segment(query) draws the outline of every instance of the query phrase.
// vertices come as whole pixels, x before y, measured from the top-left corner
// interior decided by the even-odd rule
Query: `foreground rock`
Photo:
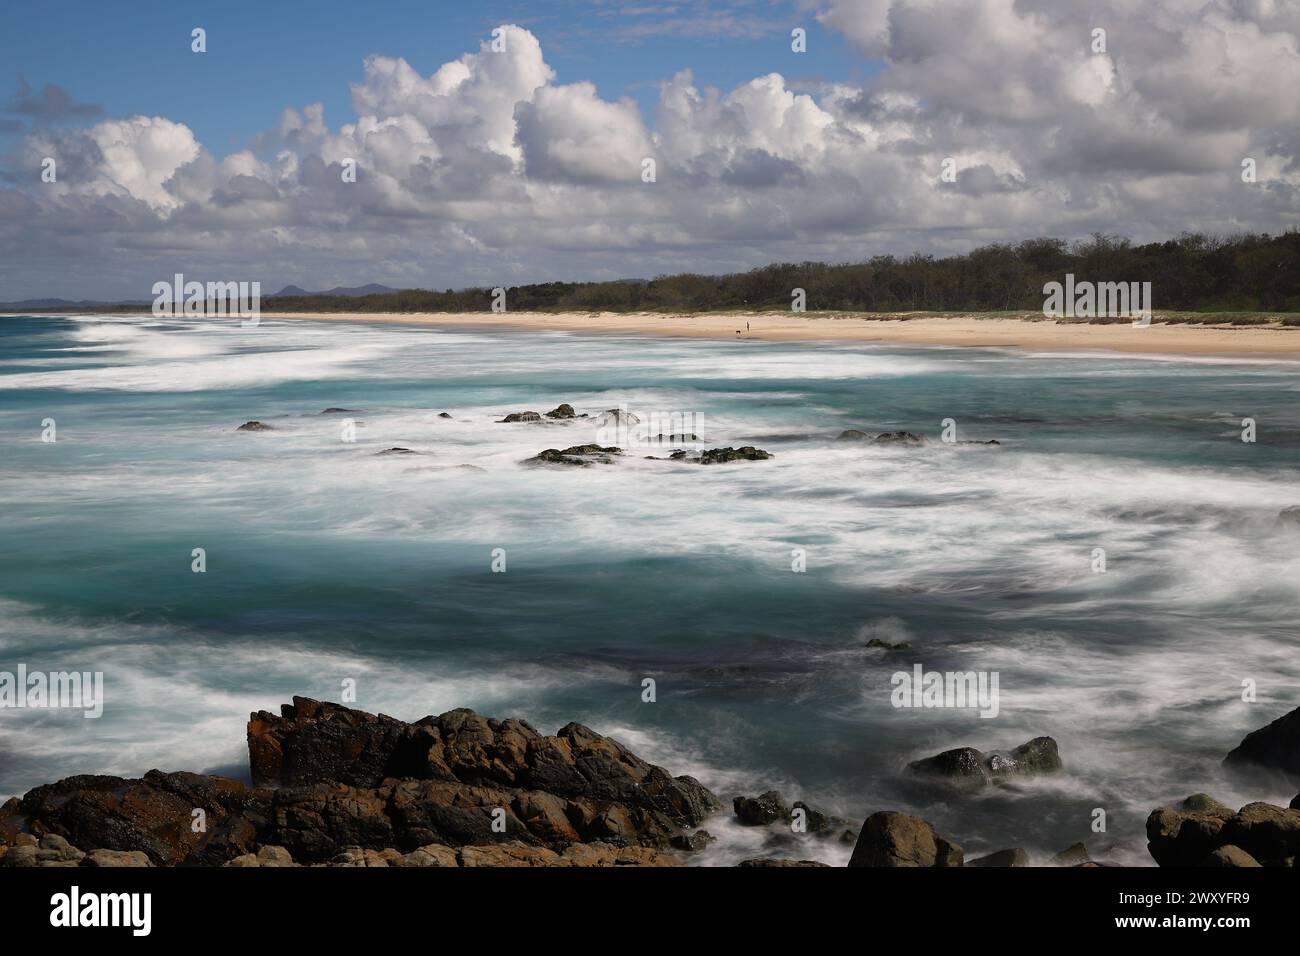
[[[562,450],[546,449],[533,458],[525,460],[524,464],[548,464],[584,467],[593,464],[612,464],[617,456],[622,454],[622,449],[614,446],[603,447],[596,444],[586,444],[567,448]]]
[[[1263,802],[1250,803],[1236,812],[1202,793],[1189,797],[1176,806],[1158,808],[1149,815],[1146,826],[1149,852],[1160,866],[1207,866],[1252,865],[1247,858],[1262,866],[1294,866],[1300,851],[1300,810],[1274,806]]]
[[[1235,771],[1261,771],[1281,774],[1293,783],[1300,782],[1300,707],[1275,720],[1266,726],[1247,735],[1224,759],[1224,766]]]
[[[493,720],[462,709],[413,723],[297,697],[277,715],[262,711],[249,718],[248,743],[254,787],[220,777],[152,771],[140,779],[82,775],[37,788],[1,807],[2,865],[272,865],[329,864],[351,850],[392,860],[439,847],[452,851],[456,862],[426,865],[541,865],[572,866],[674,865],[669,849],[681,836],[701,847],[708,839],[695,828],[721,806],[716,797],[691,776],[674,777],[592,730],[574,722],[547,736],[520,720]]]
[[[1009,751],[985,753],[970,747],[958,748],[909,763],[907,768],[914,774],[943,780],[960,787],[981,788],[991,783],[1001,783],[1009,778],[1056,772],[1062,769],[1057,743],[1051,736],[1042,736],[1031,740]]]
[[[267,425],[260,421],[256,420],[251,420],[237,427],[236,431],[253,432],[258,432],[274,430],[272,426]]]
[[[848,865],[854,867],[959,867],[963,865],[964,854],[960,846],[938,835],[931,824],[920,818],[893,811],[882,811],[867,817]]]

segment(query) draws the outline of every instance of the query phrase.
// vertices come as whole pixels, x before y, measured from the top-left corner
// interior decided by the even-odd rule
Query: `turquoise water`
[[[410,719],[458,706],[528,719],[545,732],[576,719],[725,794],[775,787],[855,819],[887,807],[920,812],[973,853],[1017,844],[1047,854],[1079,839],[1143,863],[1143,820],[1152,806],[1203,789],[1236,803],[1293,795],[1242,790],[1219,775],[1218,761],[1243,735],[1300,703],[1299,539],[1276,524],[1278,510],[1300,503],[1300,367],[1284,361],[692,340],[264,320],[257,330],[151,317],[0,318],[0,503],[0,668],[103,670],[106,713],[96,721],[68,711],[0,710],[0,798],[71,773],[191,769],[242,774],[246,715],[299,694],[337,700],[352,679],[360,707]],[[543,449],[600,440],[594,423],[497,424],[507,411],[548,410],[564,401],[581,411],[692,412],[707,446],[757,444],[775,458],[710,467],[646,460],[642,449],[611,466],[539,470],[519,463]],[[1057,737],[1068,772],[1009,791],[952,800],[900,776],[905,762],[954,746],[1009,747],[1042,733]],[[892,708],[890,675],[919,663],[929,670],[997,671],[1000,713]],[[938,433],[948,417],[964,441],[1000,440],[1001,446],[881,447],[835,441],[844,428]],[[745,856],[759,837],[719,822],[716,863]],[[805,854],[843,863],[849,848],[818,843]],[[913,646],[891,654],[864,646],[872,636]],[[1108,833],[1090,832],[1094,807],[1108,810]],[[192,548],[207,550],[207,573],[191,572]],[[1257,420],[1258,442],[1239,440],[1246,416]],[[236,432],[250,418],[272,425],[270,433]],[[807,572],[791,572],[792,549],[806,550]],[[1093,573],[1093,548],[1106,549],[1107,572]],[[342,419],[357,420],[356,442],[342,441]],[[41,441],[43,419],[57,422],[57,442]],[[1241,701],[1242,680],[1256,682],[1258,702]],[[506,573],[491,572],[495,548],[506,550]],[[657,700],[641,701],[645,677],[656,680]],[[393,445],[420,455],[378,456]]]

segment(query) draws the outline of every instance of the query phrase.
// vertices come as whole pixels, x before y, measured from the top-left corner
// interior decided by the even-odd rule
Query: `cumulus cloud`
[[[86,282],[116,282],[115,297],[177,270],[322,286],[370,281],[437,287],[744,268],[776,259],[856,260],[884,252],[960,252],[980,243],[1042,235],[1078,236],[1097,230],[1151,239],[1187,230],[1283,229],[1300,221],[1300,110],[1297,0],[1105,0],[1086,9],[1065,0],[807,0],[806,11],[882,66],[867,81],[794,88],[786,77],[806,62],[790,53],[769,72],[724,91],[701,85],[688,70],[663,79],[656,106],[647,117],[632,100],[608,98],[591,82],[559,83],[535,35],[518,26],[503,27],[499,53],[487,42],[425,76],[400,57],[371,55],[351,92],[355,118],[331,129],[319,104],[291,107],[247,149],[218,159],[181,123],[162,117],[110,118],[79,129],[55,124],[31,129],[0,198],[0,254],[29,286],[0,289],[0,298],[59,292],[68,268],[38,265],[71,258]],[[58,183],[41,183],[41,158],[57,157]],[[1243,184],[1239,163],[1254,157],[1262,181]],[[941,166],[950,157],[958,170],[957,183],[941,182]],[[656,161],[656,182],[641,181],[645,158]],[[1096,29],[1105,29],[1105,51],[1094,49]],[[355,163],[355,183],[340,175]]]

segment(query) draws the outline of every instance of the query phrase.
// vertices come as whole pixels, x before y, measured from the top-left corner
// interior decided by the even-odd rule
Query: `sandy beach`
[[[1157,317],[1149,327],[1134,327],[1130,324],[1087,324],[1013,318],[941,317],[882,319],[822,314],[764,314],[556,313],[286,313],[265,313],[265,318],[349,322],[374,322],[436,327],[508,327],[537,330],[660,335],[735,339],[873,342],[962,347],[1006,347],[1058,351],[1090,349],[1137,353],[1189,354],[1300,353],[1300,327],[1162,324]]]

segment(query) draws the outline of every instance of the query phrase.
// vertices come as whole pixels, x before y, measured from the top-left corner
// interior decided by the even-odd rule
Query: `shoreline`
[[[1130,324],[1093,324],[1012,318],[940,317],[881,319],[813,314],[719,314],[679,315],[652,313],[319,313],[272,312],[262,315],[266,319],[375,323],[435,328],[480,328],[649,335],[736,340],[901,344],[906,345],[1024,349],[1056,351],[1091,350],[1153,354],[1300,357],[1300,328],[1173,324],[1157,323],[1137,329]]]

